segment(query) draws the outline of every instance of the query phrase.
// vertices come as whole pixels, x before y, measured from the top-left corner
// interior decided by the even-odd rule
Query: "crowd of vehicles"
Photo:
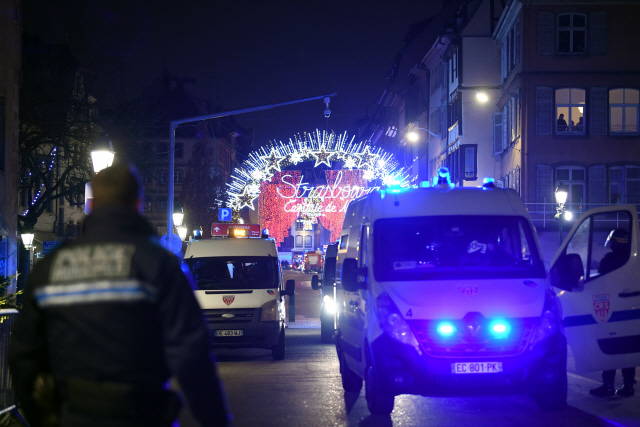
[[[304,259],[304,272],[313,272],[311,287],[320,291],[321,341],[327,343],[335,342],[344,391],[359,392],[364,384],[367,406],[373,414],[390,414],[396,395],[454,396],[505,392],[528,393],[542,410],[564,409],[567,402],[567,344],[572,348],[577,372],[640,366],[640,310],[634,309],[640,301],[640,286],[635,279],[640,273],[638,216],[634,205],[603,207],[588,211],[577,220],[550,264],[545,265],[535,228],[519,196],[514,190],[497,188],[451,188],[447,185],[424,188],[381,190],[349,203],[339,242],[327,246],[325,253],[311,251]],[[284,295],[293,295],[295,282],[289,279],[284,287],[274,240],[229,238],[191,241],[184,258],[199,284],[196,295],[219,346],[247,346],[271,348],[275,359],[284,359]],[[613,228],[630,235],[627,255],[609,272],[599,267],[608,250],[603,244]]]
[[[565,408],[567,393],[567,340],[573,351],[577,371],[611,369],[640,364],[639,310],[632,309],[640,297],[640,289],[633,278],[638,276],[638,221],[635,206],[618,206],[590,211],[578,220],[554,259],[548,275],[533,224],[518,194],[511,189],[485,188],[452,188],[440,187],[379,191],[352,202],[347,209],[337,254],[337,349],[344,390],[358,393],[364,385],[368,409],[375,414],[389,414],[393,409],[395,395],[458,396],[473,393],[529,393],[543,411]],[[597,259],[602,253],[600,247],[611,227],[625,227],[632,237],[630,256],[623,266],[607,275],[597,273]]]

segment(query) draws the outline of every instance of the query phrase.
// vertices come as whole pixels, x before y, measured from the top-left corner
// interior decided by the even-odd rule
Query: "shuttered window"
[[[587,208],[592,208],[605,205],[606,203],[606,190],[605,169],[605,165],[593,165],[588,168],[588,204]]]
[[[494,113],[493,118],[493,155],[496,156],[500,155],[503,151],[502,146],[502,135],[503,113]]]
[[[536,200],[539,205],[537,210],[542,211],[544,207],[543,203],[554,203],[553,186],[553,170],[551,166],[538,164],[536,167],[537,171],[536,194]]]
[[[554,55],[555,25],[555,16],[554,12],[538,11],[538,55]]]
[[[590,14],[589,18],[590,22],[589,28],[590,32],[590,46],[589,50],[592,55],[603,55],[607,53],[607,11],[598,11]]]
[[[607,135],[608,124],[607,103],[607,88],[603,87],[592,87],[590,90],[590,131],[592,135]]]
[[[541,135],[548,135],[552,134],[553,126],[554,122],[553,117],[553,88],[538,86],[536,89],[536,134]]]
[[[639,111],[640,109],[639,100],[640,91],[636,89],[628,89],[614,89],[609,91],[609,129],[612,134],[638,134]]]
[[[628,166],[618,166],[609,168],[609,203],[613,205],[622,204],[640,204],[640,167],[627,165]]]

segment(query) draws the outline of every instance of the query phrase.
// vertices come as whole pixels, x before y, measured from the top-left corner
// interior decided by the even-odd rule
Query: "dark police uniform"
[[[227,426],[227,409],[224,395],[209,353],[207,331],[188,276],[181,269],[178,259],[158,244],[151,227],[141,216],[123,206],[103,206],[86,218],[83,236],[73,243],[64,244],[38,263],[30,275],[23,308],[15,323],[10,352],[10,365],[16,390],[27,419],[32,426],[55,424],[58,413],[61,426],[170,426],[181,407],[176,395],[168,390],[167,383],[171,376],[176,377],[195,417],[205,426]],[[45,386],[55,384],[53,391]]]

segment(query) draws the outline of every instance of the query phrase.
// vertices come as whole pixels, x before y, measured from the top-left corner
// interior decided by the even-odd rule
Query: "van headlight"
[[[278,321],[278,311],[277,300],[273,299],[264,304],[261,308],[261,312],[260,321]]]
[[[531,342],[531,347],[532,347],[539,342],[543,341],[555,335],[555,334],[563,332],[562,319],[562,313],[561,306],[557,297],[553,291],[548,290],[545,295],[545,302],[542,314],[533,332],[533,336]]]
[[[382,293],[376,300],[376,306],[377,314],[382,330],[394,339],[402,343],[414,347],[420,355],[422,352],[418,342],[409,326],[402,316],[394,302],[387,293]]]
[[[322,302],[323,302],[322,306],[326,312],[330,314],[334,314],[336,311],[336,304],[334,300],[331,296],[327,295],[326,294],[323,298]]]

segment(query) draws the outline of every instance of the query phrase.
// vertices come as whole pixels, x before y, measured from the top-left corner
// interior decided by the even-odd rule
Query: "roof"
[[[185,259],[191,258],[229,256],[272,256],[277,258],[277,251],[274,239],[250,238],[223,238],[221,239],[210,239],[194,240],[190,242],[185,254]]]

